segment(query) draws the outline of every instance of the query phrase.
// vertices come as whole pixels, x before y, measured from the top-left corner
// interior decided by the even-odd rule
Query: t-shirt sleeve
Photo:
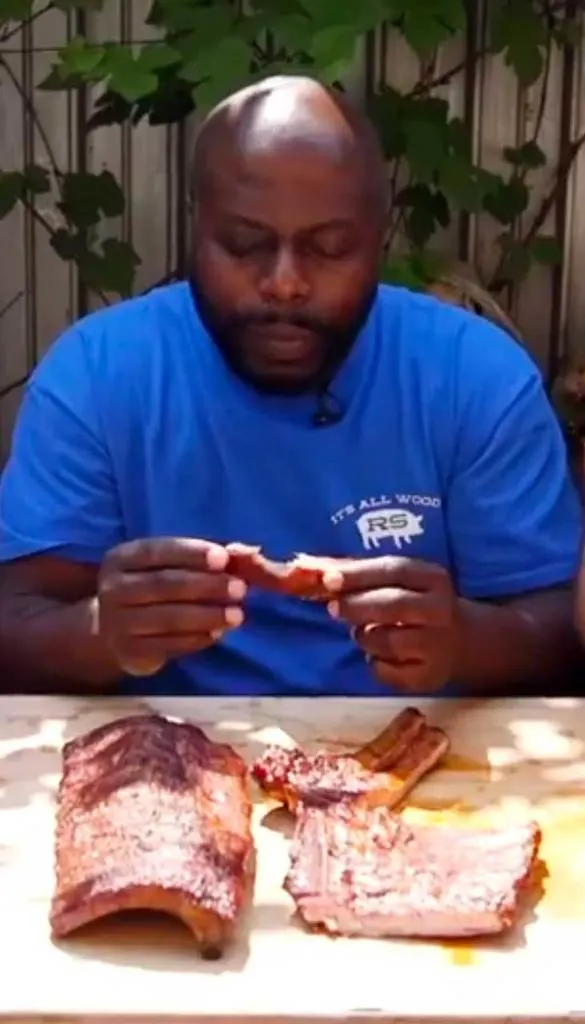
[[[566,583],[574,578],[579,565],[582,525],[581,505],[568,470],[566,449],[561,430],[545,391],[540,373],[526,352],[491,323],[471,317],[462,333],[457,386],[457,434],[455,439],[454,470],[448,491],[447,513],[454,568],[460,594],[472,598],[503,597]]]
[[[55,343],[33,373],[26,389],[16,422],[9,459],[0,481],[0,563],[34,554],[51,553],[77,561],[99,562],[107,550],[123,539],[117,491],[82,335],[79,328],[72,328]]]

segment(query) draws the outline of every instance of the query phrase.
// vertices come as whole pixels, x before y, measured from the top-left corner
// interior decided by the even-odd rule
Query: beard
[[[192,273],[189,282],[199,317],[209,335],[234,373],[245,382],[260,392],[267,394],[296,396],[307,393],[320,393],[324,392],[351,350],[371,311],[377,292],[377,281],[362,298],[344,326],[303,313],[285,314],[256,310],[227,315],[207,296],[197,280],[196,274]],[[292,377],[275,373],[264,373],[255,366],[254,353],[254,329],[281,325],[298,328],[313,335],[316,354],[316,365],[307,373]]]

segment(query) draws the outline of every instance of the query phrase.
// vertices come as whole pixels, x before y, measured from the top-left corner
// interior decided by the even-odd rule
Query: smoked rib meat
[[[353,755],[337,755],[326,752],[308,753],[298,748],[269,747],[253,764],[251,774],[262,790],[294,812],[300,802],[326,803],[336,800],[356,799],[370,806],[396,807],[424,775],[434,768],[449,749],[449,740],[442,730],[429,725],[423,715],[415,708],[406,708],[376,737]]]
[[[323,586],[323,577],[327,570],[341,565],[349,560],[299,554],[287,562],[280,562],[267,558],[262,552],[261,548],[234,542],[227,545],[227,549],[230,554],[228,570],[249,584],[284,595],[297,597],[309,600],[325,600],[333,595]]]
[[[55,848],[56,885],[49,918],[54,938],[62,938],[85,924],[118,911],[142,909],[166,912],[185,921],[206,957],[219,957],[237,927],[238,918],[253,895],[255,856],[251,827],[251,803],[247,786],[247,766],[231,746],[214,743],[195,725],[170,721],[154,714],[118,719],[64,745],[63,772],[59,788]]]
[[[437,826],[413,826],[385,807],[369,808],[363,804],[337,801],[326,808],[306,805],[299,808],[291,849],[290,864],[284,887],[293,900],[300,916],[309,927],[337,934],[375,938],[398,937],[457,938],[494,934],[508,929],[517,918],[520,899],[532,877],[542,836],[536,823],[527,823],[495,830]]]

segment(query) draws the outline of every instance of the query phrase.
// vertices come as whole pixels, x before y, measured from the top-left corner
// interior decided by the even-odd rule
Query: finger
[[[188,636],[131,638],[126,640],[123,647],[119,649],[113,644],[112,649],[121,667],[127,674],[150,676],[161,670],[168,661],[196,653],[213,645],[219,637],[214,635],[201,633]]]
[[[240,603],[247,593],[247,585],[242,581],[223,573],[197,572],[180,569],[166,569],[141,573],[115,573],[103,577],[100,581],[100,597],[117,606],[130,606],[154,604],[161,605],[174,602],[205,602],[221,604]]]
[[[198,539],[169,537],[167,538],[148,538],[132,541],[121,545],[109,554],[107,560],[109,565],[128,572],[151,570],[166,568],[179,568],[203,571],[223,571],[229,562],[229,554],[223,546],[207,541]]]
[[[447,681],[443,676],[432,672],[427,664],[417,663],[398,665],[379,659],[372,659],[370,666],[375,677],[382,683],[410,693],[428,693],[435,692],[443,687]]]
[[[334,593],[350,593],[385,587],[390,587],[423,592],[449,586],[449,577],[443,567],[415,559],[400,557],[386,556],[382,557],[344,562],[330,572],[324,574],[323,581],[326,587]]]
[[[242,609],[235,606],[184,604],[146,605],[138,608],[121,608],[116,610],[112,623],[111,632],[115,635],[126,637],[170,637],[209,633],[229,627],[236,628],[242,624],[244,617]]]
[[[374,623],[395,626],[399,623],[415,626],[439,625],[448,620],[450,613],[450,604],[433,593],[412,592],[393,588],[382,588],[344,596],[329,603],[328,609],[333,618],[340,618],[355,626],[365,625]]]
[[[423,661],[425,657],[425,652],[428,648],[428,629],[413,627],[399,627],[395,628],[376,625],[371,625],[358,628],[355,632],[355,641],[372,660],[377,658],[392,662],[397,665]]]

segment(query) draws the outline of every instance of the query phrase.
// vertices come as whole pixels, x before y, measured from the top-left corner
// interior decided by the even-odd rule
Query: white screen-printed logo
[[[411,510],[400,508],[388,508],[384,509],[373,509],[362,514],[355,524],[359,532],[365,550],[378,549],[383,540],[392,540],[399,551],[404,544],[410,545],[413,537],[420,536],[424,533],[423,516],[414,514]]]

